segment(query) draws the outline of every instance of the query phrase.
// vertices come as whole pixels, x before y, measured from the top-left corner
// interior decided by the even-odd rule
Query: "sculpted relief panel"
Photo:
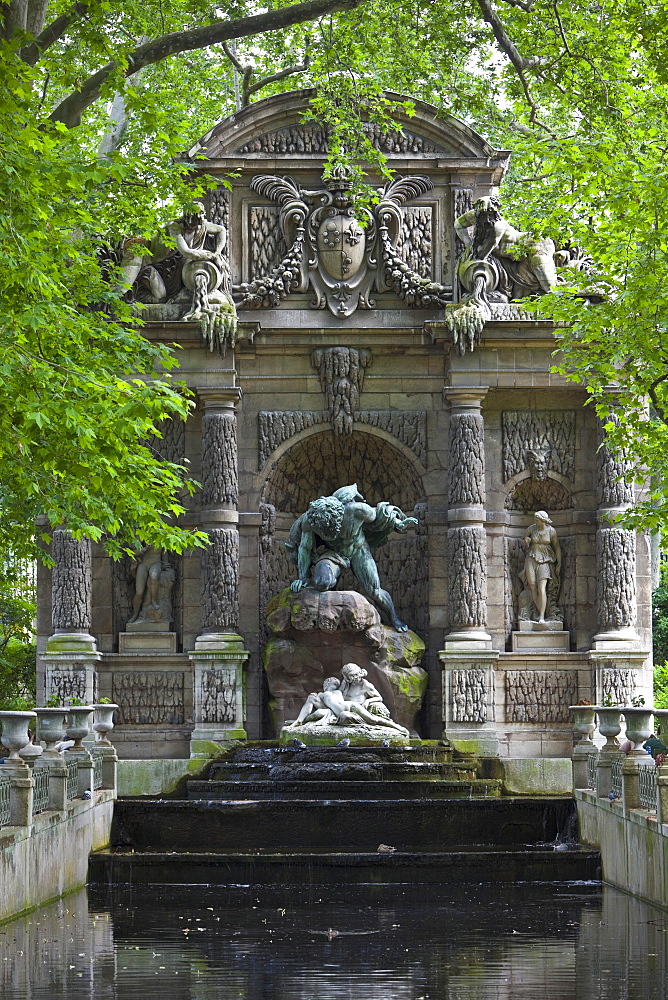
[[[529,471],[532,479],[538,482],[543,481],[552,470],[572,483],[575,477],[575,412],[562,410],[524,410],[520,411],[504,411],[502,415],[503,473],[506,482],[523,471]]]
[[[567,723],[571,720],[568,706],[577,703],[578,691],[577,671],[528,671],[506,671],[506,722],[542,723],[546,722]]]

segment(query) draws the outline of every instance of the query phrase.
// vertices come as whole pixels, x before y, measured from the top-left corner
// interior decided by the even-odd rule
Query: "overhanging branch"
[[[168,34],[142,45],[129,55],[124,76],[129,77],[144,67],[156,63],[181,52],[204,48],[232,39],[251,36],[282,29],[336,12],[354,9],[370,0],[308,0],[290,6],[268,11],[258,15],[213,23],[202,27]],[[105,84],[118,69],[118,64],[114,60],[88,78],[81,88],[62,101],[50,116],[50,121],[63,123],[70,129],[80,124],[82,113],[98,99]]]

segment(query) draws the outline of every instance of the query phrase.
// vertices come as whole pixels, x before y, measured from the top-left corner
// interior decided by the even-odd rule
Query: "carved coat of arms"
[[[356,207],[351,176],[346,168],[338,167],[324,181],[325,188],[315,191],[302,190],[292,178],[273,175],[257,175],[250,184],[253,189],[279,206],[279,225],[289,251],[271,274],[235,289],[238,305],[242,308],[275,306],[291,292],[306,292],[309,288],[315,293],[314,308],[328,308],[338,318],[350,317],[358,308],[371,309],[375,304],[370,292],[388,290],[396,284],[394,273],[388,283],[388,263],[392,260],[401,225],[401,205],[431,189],[432,183],[427,177],[415,176],[396,179],[380,192],[379,204],[372,211]],[[421,279],[416,274],[415,279],[423,286],[441,290],[441,286]],[[403,272],[409,272],[410,268],[400,263]],[[405,297],[403,285],[398,293]]]

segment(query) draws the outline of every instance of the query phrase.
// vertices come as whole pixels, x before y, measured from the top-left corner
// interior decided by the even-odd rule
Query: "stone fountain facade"
[[[137,262],[147,337],[180,344],[181,375],[197,396],[197,408],[186,425],[167,422],[154,445],[167,459],[187,459],[200,487],[184,521],[207,532],[212,545],[200,554],[144,553],[141,599],[136,568],[129,559],[114,564],[97,548],[57,528],[53,537],[54,570],[39,573],[39,694],[111,699],[122,706],[114,743],[124,757],[187,757],[231,737],[269,738],[277,725],[263,666],[263,652],[276,633],[267,622],[267,606],[295,577],[285,546],[291,524],[313,499],[355,481],[371,505],[387,499],[418,520],[415,533],[392,536],[377,556],[382,585],[393,595],[398,614],[424,644],[428,687],[416,724],[423,738],[447,737],[462,748],[515,757],[566,756],[573,748],[568,707],[582,698],[626,700],[650,690],[651,540],[614,525],[607,518],[633,501],[633,492],[606,448],[584,392],[551,372],[555,340],[552,326],[514,305],[512,284],[484,267],[458,280],[462,223],[498,192],[510,155],[495,150],[466,126],[417,101],[413,118],[398,117],[396,133],[369,132],[397,177],[391,185],[370,173],[380,203],[359,223],[346,176],[322,180],[327,138],[315,122],[302,120],[312,94],[302,91],[262,100],[217,125],[187,154],[196,168],[222,178],[205,207],[217,275],[209,303],[193,277],[175,291],[153,280],[162,263]],[[559,572],[545,626],[535,620],[525,573],[535,511],[546,511],[559,541]],[[354,579],[345,573],[339,589],[355,590]],[[221,182],[230,172],[238,173],[231,191]]]

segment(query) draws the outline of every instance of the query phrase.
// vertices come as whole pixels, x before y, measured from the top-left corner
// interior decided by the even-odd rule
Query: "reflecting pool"
[[[250,887],[139,886],[92,886],[0,928],[0,996],[6,1000],[146,1000],[150,995],[171,1000],[499,1000],[661,1000],[668,995],[668,913],[597,884],[552,883],[540,884],[411,887],[392,885]]]

